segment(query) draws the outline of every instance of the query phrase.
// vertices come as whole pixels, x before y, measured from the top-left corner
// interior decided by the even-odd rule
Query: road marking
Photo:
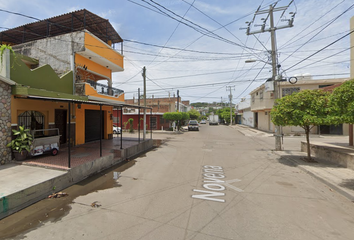
[[[238,179],[232,179],[234,180],[229,180],[224,182],[223,185],[234,190],[239,192],[243,192],[243,190],[232,185],[230,184],[235,182],[239,182],[242,180]]]

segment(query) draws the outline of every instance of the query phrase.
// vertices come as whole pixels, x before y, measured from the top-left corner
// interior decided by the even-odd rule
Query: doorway
[[[67,141],[66,129],[67,127],[67,110],[61,109],[55,109],[55,128],[57,128],[59,129],[60,139],[60,144],[65,144]]]

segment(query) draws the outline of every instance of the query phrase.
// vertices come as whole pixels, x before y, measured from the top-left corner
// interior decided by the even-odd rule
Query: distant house
[[[239,124],[248,125],[246,126],[254,127],[254,114],[251,110],[251,99],[249,98],[243,98],[236,106],[236,123]]]
[[[147,98],[146,103],[147,107],[152,109],[152,113],[150,110],[147,110],[147,117],[146,121],[147,127],[146,129],[150,129],[150,127],[154,130],[166,130],[172,127],[171,122],[162,118],[165,112],[177,112],[177,108],[179,112],[188,112],[191,108],[188,101],[181,101],[181,98],[173,97],[168,97],[166,98]],[[139,110],[135,108],[130,109],[127,107],[123,112],[122,116],[123,124],[130,118],[134,119],[133,124],[134,129],[138,129]],[[113,114],[114,124],[120,124],[120,110],[115,109]],[[125,102],[128,105],[138,105],[139,103],[138,99],[126,99]],[[143,109],[140,109],[140,129],[143,129]],[[143,106],[144,99],[140,99],[140,106]]]
[[[274,98],[273,91],[267,89],[267,82],[252,91],[251,92],[251,110],[253,113],[254,127],[261,130],[270,132],[274,132],[274,125],[271,120],[270,112],[274,104]],[[328,79],[314,80],[309,76],[303,78],[299,77],[296,84],[292,84],[288,82],[279,82],[280,86],[279,88],[280,96],[281,97],[306,89],[317,89],[334,87],[350,79],[345,78],[335,79]],[[341,124],[336,126],[334,125],[329,126],[325,125],[317,127],[312,128],[312,133],[328,134],[343,135],[348,135],[348,125],[344,124],[344,125]],[[282,128],[284,134],[299,133],[303,133],[304,130],[298,126],[288,126]]]

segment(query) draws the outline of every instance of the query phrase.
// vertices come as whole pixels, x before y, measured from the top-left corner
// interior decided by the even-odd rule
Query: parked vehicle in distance
[[[209,118],[209,125],[218,125],[219,121],[218,115],[210,115]]]
[[[115,125],[113,125],[113,133],[116,134],[120,134],[121,132],[121,127],[119,127]]]
[[[204,119],[203,118],[200,122],[200,124],[206,124],[206,120]]]
[[[190,131],[194,130],[199,131],[199,125],[197,120],[190,120],[188,124],[188,131]]]

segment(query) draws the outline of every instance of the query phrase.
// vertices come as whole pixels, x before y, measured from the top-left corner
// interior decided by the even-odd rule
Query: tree
[[[182,113],[180,112],[167,112],[163,114],[163,118],[166,120],[169,120],[174,122],[175,121],[181,120],[182,118]]]
[[[346,123],[350,124],[349,127],[349,146],[353,146],[353,134],[354,114],[354,79],[347,81],[342,84],[338,87],[334,89],[330,97],[330,101],[331,113],[330,112],[331,121],[335,124],[339,124]]]
[[[129,132],[132,133],[134,132],[133,123],[134,119],[133,118],[129,118],[128,120],[129,124]]]
[[[192,110],[188,111],[188,113],[190,117],[190,119],[194,119],[194,120],[199,118],[200,117],[200,113],[196,110],[194,109],[190,109]]]
[[[182,116],[181,120],[183,120],[180,122],[186,121],[190,119],[189,113],[185,112],[180,112]]]
[[[353,124],[354,122],[354,79],[345,82],[341,85],[333,90],[333,92],[330,97],[331,116],[331,120],[333,124],[348,123]]]
[[[310,130],[315,126],[322,125],[326,125],[330,123],[330,118],[328,117],[329,109],[329,97],[330,93],[320,90],[304,90],[284,97],[276,100],[276,105],[272,108],[271,113],[271,117],[272,121],[275,125],[282,126],[298,126],[302,127],[305,131],[307,143],[307,160],[311,162],[310,142],[309,138]]]
[[[223,122],[230,123],[230,109],[229,107],[225,107],[221,109],[219,109],[216,111],[216,115],[218,115],[220,120]],[[233,111],[232,116],[235,117],[235,113]],[[231,110],[234,111],[234,110],[235,109]]]

